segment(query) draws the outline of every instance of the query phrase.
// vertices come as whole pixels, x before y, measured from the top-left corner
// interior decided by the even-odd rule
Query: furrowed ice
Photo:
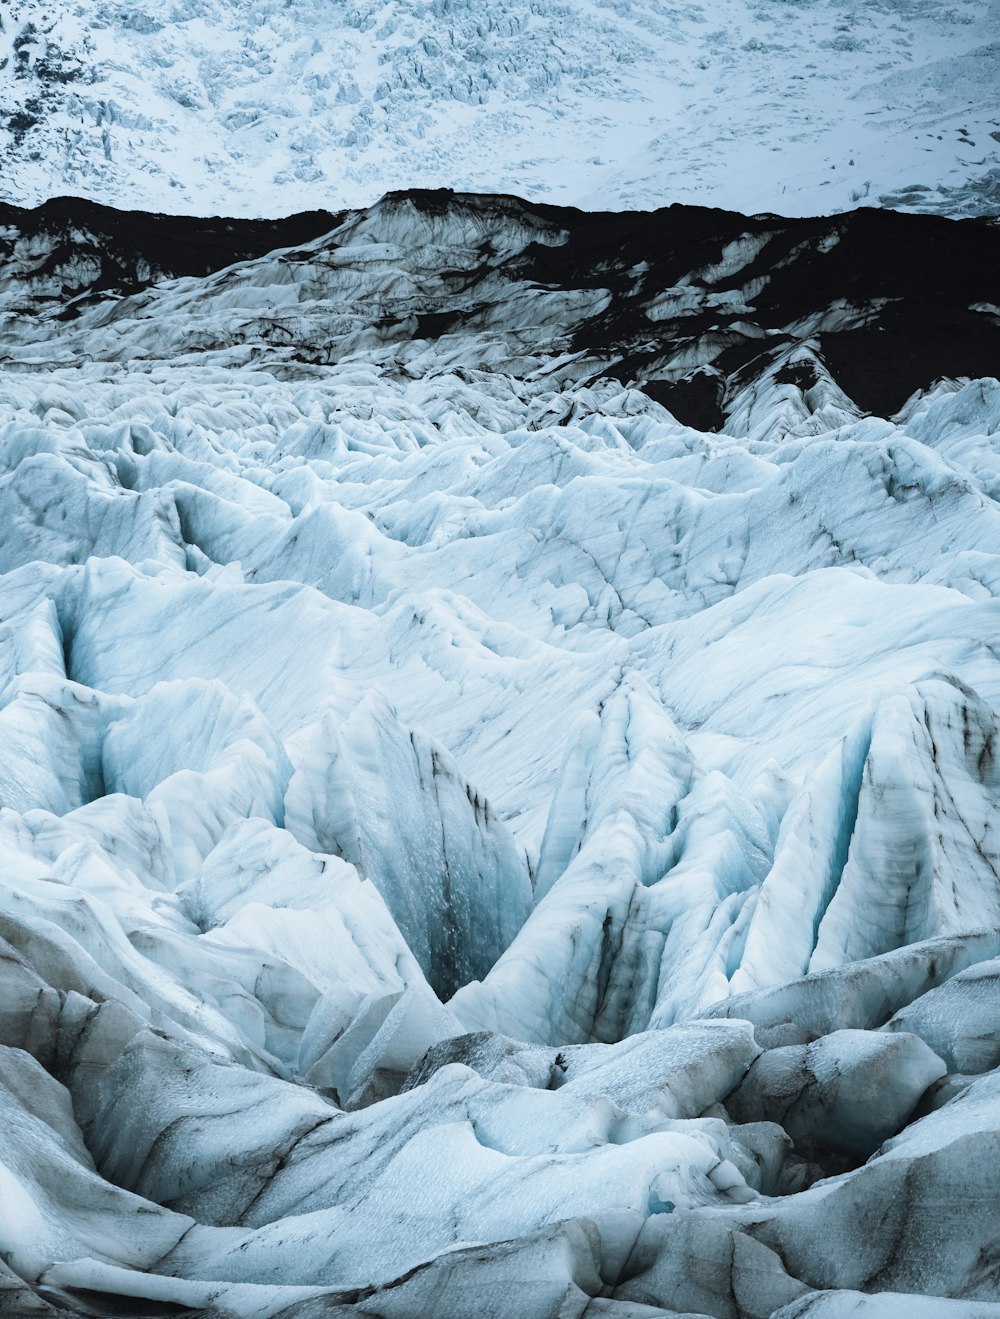
[[[735,1319],[965,1319],[996,1314],[1000,1188],[1000,380],[1000,229],[984,223],[870,212],[802,222],[692,210],[596,217],[499,198],[416,193],[359,212],[240,227],[190,221],[204,269],[186,268],[166,224],[70,203],[4,216],[0,268],[0,1312],[17,1316],[141,1314],[300,1319],[338,1313],[399,1319],[641,1319],[680,1315]]]

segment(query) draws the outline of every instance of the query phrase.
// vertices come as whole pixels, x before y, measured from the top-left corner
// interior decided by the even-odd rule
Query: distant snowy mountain
[[[7,0],[0,15],[0,195],[22,205],[67,193],[146,210],[254,216],[369,204],[390,188],[422,186],[517,192],[537,200],[616,209],[683,202],[792,215],[827,214],[866,204],[966,216],[1000,211],[1000,23],[994,0],[896,0],[878,5],[856,0],[716,0],[705,2],[561,0],[365,0],[348,6],[316,0],[177,0],[165,5],[99,0],[56,6],[47,0]]]
[[[23,1319],[126,1315],[233,1319],[986,1319],[996,1311],[1000,1135],[1000,228],[989,222],[869,211],[795,222],[680,206],[652,214],[584,213],[505,197],[396,192],[370,208],[260,223],[124,214],[73,200],[0,213],[0,1313]]]

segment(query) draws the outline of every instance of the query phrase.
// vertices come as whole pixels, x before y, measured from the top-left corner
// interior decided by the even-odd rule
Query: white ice
[[[387,206],[323,244],[101,306],[66,324],[29,323],[0,376],[0,1288],[27,1315],[83,1293],[143,1297],[221,1316],[312,1316],[332,1302],[357,1315],[710,1316],[979,1315],[997,1295],[993,1255],[1000,1164],[998,724],[1000,701],[1000,382],[944,381],[892,418],[867,417],[830,386],[815,407],[770,375],[734,407],[724,432],[698,433],[637,390],[588,375],[551,329],[571,295],[507,291],[523,319],[505,332],[503,290],[464,337],[379,339],[371,303],[437,287],[478,235]],[[280,333],[268,349],[263,323],[328,351],[329,365],[298,362]]]

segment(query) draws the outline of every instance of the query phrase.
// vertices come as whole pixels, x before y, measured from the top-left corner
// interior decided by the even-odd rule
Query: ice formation
[[[1000,29],[992,0],[570,0],[107,0],[4,0],[0,23],[0,199],[34,203],[64,192],[146,211],[258,216],[298,209],[371,205],[386,189],[445,186],[517,193],[537,200],[588,207],[649,208],[677,201],[802,216],[848,210],[858,204],[958,215],[991,214],[1000,209]]]
[[[391,1319],[651,1319],[679,1315],[735,1319],[966,1319],[996,1313],[1000,1187],[1000,380],[1000,235],[993,224],[871,212],[800,222],[679,208],[643,216],[585,215],[503,199],[417,192],[366,210],[260,226],[161,222],[68,203],[2,215],[0,282],[0,1311],[14,1315],[192,1314],[221,1319],[311,1319],[334,1312]]]

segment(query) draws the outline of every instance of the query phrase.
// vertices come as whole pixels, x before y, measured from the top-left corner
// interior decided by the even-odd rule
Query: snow
[[[997,20],[990,0],[958,0],[943,7],[907,0],[881,5],[810,0],[608,3],[597,0],[504,0],[485,9],[473,0],[393,0],[338,6],[315,0],[186,0],[167,6],[137,6],[94,0],[56,8],[41,0],[9,0],[0,39],[0,135],[4,195],[20,204],[67,194],[168,213],[275,215],[297,209],[370,205],[386,188],[452,186],[596,208],[645,208],[679,201],[790,215],[827,214],[860,204],[956,214],[990,214],[998,208]]]
[[[197,276],[174,272],[93,292],[79,268],[62,293],[58,240],[26,227],[7,269],[0,417],[0,1305],[123,1307],[142,1298],[230,1319],[343,1311],[363,1315],[692,1316],[986,1313],[1000,1176],[997,1026],[1000,643],[1000,383],[971,370],[993,340],[952,334],[974,278],[992,299],[991,227],[904,216],[844,217],[800,227],[685,211],[636,222],[612,260],[600,224],[510,201],[422,194],[340,218],[333,233]],[[945,332],[920,320],[920,277],[887,274],[882,254],[931,235]],[[862,368],[878,335],[899,335],[910,362],[896,407],[874,410]],[[720,385],[711,425],[686,424],[660,401],[693,369]],[[850,308],[822,280],[856,271]],[[780,282],[793,263],[805,274],[793,296]]]

